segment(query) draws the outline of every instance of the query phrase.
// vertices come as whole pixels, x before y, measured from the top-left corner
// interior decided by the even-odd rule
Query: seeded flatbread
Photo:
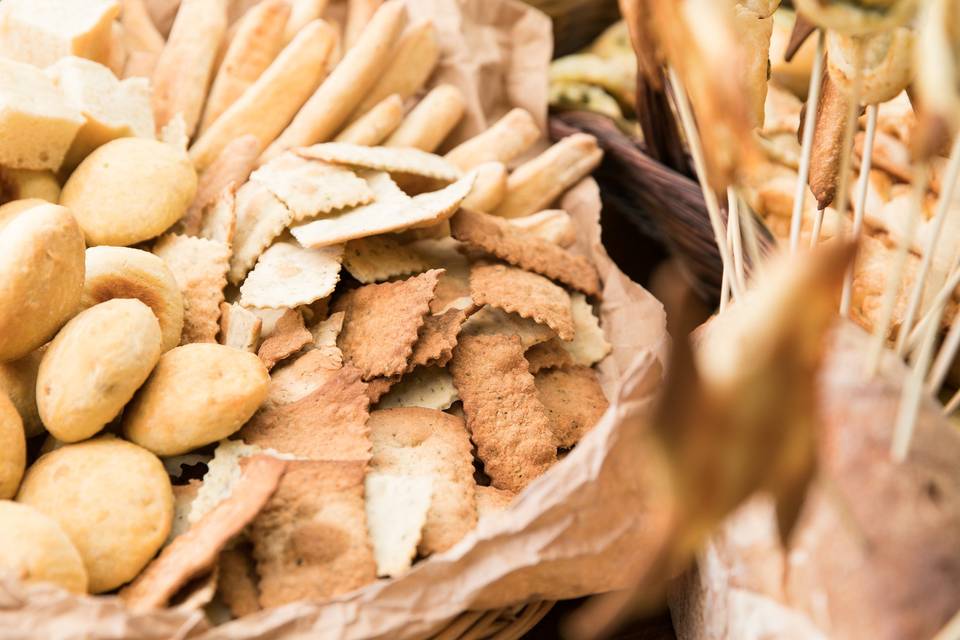
[[[295,243],[281,241],[270,246],[260,257],[255,267],[248,275],[240,289],[241,296],[240,301],[242,305],[264,308],[290,308],[308,304],[332,294],[340,278],[341,261],[343,256],[343,245],[335,245],[318,249],[306,249]]]
[[[612,348],[610,344],[606,339],[591,305],[584,295],[580,293],[573,293],[571,297],[572,309],[575,328],[574,338],[572,341],[563,343],[563,347],[570,355],[574,363],[579,365],[590,366],[598,362],[608,355]]]
[[[261,254],[283,231],[292,222],[293,214],[276,196],[260,183],[250,180],[237,190],[235,204],[237,221],[229,277],[231,283],[239,284],[256,262]]]
[[[374,193],[365,181],[347,168],[323,162],[312,161],[291,153],[285,153],[262,166],[251,174],[250,180],[258,182],[268,188],[292,213],[293,222],[317,215],[329,213],[337,209],[356,206],[370,202],[374,199]]]
[[[569,448],[578,442],[597,422],[606,410],[608,403],[598,381],[596,372],[591,367],[575,366],[541,371],[534,377],[539,398],[547,410],[551,429],[556,437],[561,448]]]
[[[432,477],[371,473],[366,476],[365,489],[365,504],[368,527],[374,552],[378,576],[395,577],[403,574],[411,567],[427,516],[433,492]]]
[[[374,147],[338,142],[319,144],[295,150],[303,157],[334,163],[393,173],[400,173],[437,179],[452,182],[458,179],[463,175],[460,169],[440,156],[424,151],[408,147]]]
[[[500,264],[476,264],[471,269],[470,277],[471,297],[477,306],[490,305],[546,325],[553,329],[562,340],[571,340],[574,336],[574,326],[570,298],[566,291],[541,275],[513,267]]]
[[[447,370],[438,366],[418,367],[403,376],[379,401],[377,408],[382,409],[401,407],[420,407],[439,410],[449,409],[459,398],[451,375]]]
[[[573,361],[571,356],[564,348],[564,342],[555,338],[534,346],[526,350],[525,357],[529,365],[529,370],[531,374],[536,374],[542,370],[567,366],[572,365]]]
[[[373,236],[349,241],[346,245],[343,262],[344,266],[353,277],[362,283],[366,284],[385,281],[396,276],[407,275],[428,270],[433,265],[410,246],[401,244],[394,236]]]

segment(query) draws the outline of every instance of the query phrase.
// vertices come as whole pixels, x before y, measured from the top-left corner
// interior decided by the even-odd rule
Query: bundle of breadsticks
[[[602,283],[591,238],[580,238],[569,212],[550,207],[597,166],[602,154],[591,136],[576,134],[548,146],[534,114],[516,107],[473,136],[455,135],[469,101],[459,86],[428,82],[443,54],[434,23],[409,20],[405,3],[299,1],[4,0],[0,7],[0,109],[2,199],[0,227],[0,573],[30,584],[49,583],[71,592],[109,595],[100,613],[119,606],[134,614],[176,605],[182,613],[204,609],[217,622],[297,601],[321,602],[411,570],[413,564],[449,550],[574,450],[608,409],[596,368],[613,350],[598,316]]]

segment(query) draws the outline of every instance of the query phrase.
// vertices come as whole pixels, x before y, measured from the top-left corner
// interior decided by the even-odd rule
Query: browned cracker
[[[184,324],[180,344],[199,342],[215,342],[219,328],[220,303],[224,301],[223,291],[227,283],[227,275],[231,253],[230,249],[222,243],[197,237],[169,234],[159,239],[154,246],[153,252],[163,259],[172,272],[183,295],[184,311]]]
[[[550,423],[550,427],[557,439],[561,448],[568,448],[574,445],[596,424],[607,408],[608,402],[598,381],[596,372],[591,368],[583,366],[568,367],[541,371],[535,376],[536,386],[540,400],[546,408]]]
[[[459,332],[467,317],[467,311],[453,308],[440,315],[428,314],[425,318],[424,322],[419,331],[418,337],[409,360],[407,370],[411,371],[418,366],[435,364],[442,367],[446,365],[452,356],[453,349],[456,345]]]
[[[535,345],[526,350],[525,357],[529,365],[529,370],[531,374],[536,374],[542,370],[562,367],[572,365],[573,360],[570,354],[564,349],[563,344],[559,339],[554,338],[545,342]]]
[[[259,610],[259,593],[256,580],[254,563],[252,558],[246,550],[241,548],[226,549],[221,552],[218,564],[219,570],[218,592],[223,602],[235,617],[241,617]]]
[[[455,238],[519,267],[536,272],[590,295],[598,295],[600,290],[599,278],[595,268],[586,258],[574,255],[552,243],[517,229],[504,220],[487,214],[461,209],[451,218],[451,232]]]
[[[389,377],[402,373],[406,368],[420,329],[429,311],[429,305],[442,270],[431,270],[403,281],[366,285],[345,294],[335,303],[334,311],[345,311],[344,325],[337,342],[346,360],[359,368],[365,380],[383,376]]]
[[[441,552],[456,544],[476,523],[475,485],[470,441],[463,421],[459,418],[440,411],[417,407],[404,407],[371,412],[369,423],[373,448],[371,469],[382,473],[431,476],[434,481],[433,497],[419,548],[422,555]]]
[[[434,298],[431,302],[431,313],[441,313],[447,310],[453,302],[465,297],[469,299],[469,263],[467,259],[460,251],[461,243],[450,237],[440,239],[422,239],[411,243],[409,247],[426,260],[429,267],[446,269],[438,283]]]
[[[230,495],[163,550],[132,583],[123,589],[120,594],[128,607],[135,610],[148,610],[163,606],[177,590],[193,578],[213,568],[220,551],[226,543],[252,521],[277,488],[286,466],[286,462],[270,456],[257,455],[241,462],[243,474]]]
[[[546,325],[538,323],[531,319],[521,317],[514,313],[510,313],[491,306],[484,306],[470,316],[461,329],[461,335],[515,335],[520,338],[523,348],[527,349],[537,344],[556,338],[556,333]]]
[[[315,350],[319,351],[325,355],[331,364],[331,368],[338,368],[342,363],[342,353],[336,343],[337,339],[342,328],[345,315],[342,311],[333,314],[309,328],[313,337]]]
[[[274,331],[259,347],[258,356],[263,362],[267,369],[272,369],[276,364],[297,352],[305,346],[312,343],[313,337],[309,330],[305,328],[302,314],[296,309],[288,309],[279,320]]]
[[[533,376],[529,373],[520,339],[515,336],[493,335],[462,335],[449,366],[462,401],[467,424],[485,470],[497,488],[519,491],[556,462],[556,440],[550,428],[546,410],[538,398]]]
[[[574,336],[574,325],[570,298],[566,291],[541,275],[513,267],[500,264],[477,264],[472,267],[470,277],[471,296],[475,304],[481,306],[487,304],[532,319],[553,329],[562,340],[571,340]]]
[[[372,548],[367,535],[363,490],[366,462],[296,460],[288,462],[288,469],[277,491],[251,525],[250,534],[260,582],[260,606],[272,607],[300,600],[321,601],[372,582],[376,579],[376,568]]]
[[[476,486],[476,499],[477,503],[478,519],[482,519],[489,514],[496,513],[506,510],[510,505],[516,496],[515,492],[500,489],[490,486]]]
[[[364,284],[384,281],[397,276],[416,273],[428,270],[431,266],[430,262],[409,246],[401,244],[396,237],[385,235],[350,240],[346,245],[343,262],[344,266],[353,277]]]
[[[236,303],[230,304],[223,301],[220,305],[220,343],[233,348],[251,352],[256,352],[262,326],[262,320],[253,313]]]
[[[347,168],[323,162],[311,161],[290,153],[285,153],[262,166],[251,174],[250,179],[264,185],[292,212],[294,221],[348,207],[352,207],[371,202],[374,198],[374,193],[365,181]]]
[[[440,156],[414,148],[386,147],[375,147],[339,142],[319,144],[296,150],[301,156],[336,164],[347,165],[382,171],[427,177],[449,182],[453,182],[462,176],[460,169]]]
[[[399,374],[394,376],[373,378],[367,382],[367,388],[366,392],[371,405],[376,404],[383,396],[389,392],[391,388],[401,380],[401,375]]]

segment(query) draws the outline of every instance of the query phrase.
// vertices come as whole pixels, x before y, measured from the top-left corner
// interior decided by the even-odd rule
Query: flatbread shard
[[[518,229],[505,220],[487,214],[461,209],[451,219],[451,232],[456,239],[519,267],[536,272],[567,285],[588,295],[600,295],[599,277],[593,265],[584,257],[574,255],[552,243]]]
[[[524,350],[519,337],[499,335],[461,336],[449,366],[462,401],[467,424],[485,470],[495,487],[518,492],[555,463],[557,443],[551,430],[546,410],[537,395],[536,385],[523,356]]]
[[[533,346],[525,351],[525,357],[528,362],[530,373],[535,375],[542,370],[569,366],[574,364],[571,356],[564,347],[564,342],[556,338]]]
[[[255,573],[255,567],[252,559],[244,549],[240,548],[222,550],[218,563],[219,574],[218,591],[221,599],[235,617],[241,617],[260,610],[259,601],[259,593]]]
[[[286,153],[265,164],[251,174],[250,180],[258,182],[271,191],[293,213],[293,221],[298,221],[315,215],[326,214],[338,209],[369,203],[374,199],[374,193],[365,181],[347,168],[323,162],[312,161],[291,153]]]
[[[262,320],[253,313],[236,303],[230,304],[223,302],[220,306],[220,343],[230,347],[250,352],[256,352],[262,326]]]
[[[349,241],[346,245],[343,262],[344,266],[353,277],[364,284],[384,281],[397,276],[417,273],[428,270],[432,266],[428,260],[419,254],[410,246],[401,244],[395,237],[385,236],[373,236]]]
[[[213,568],[220,551],[229,540],[251,522],[276,489],[285,470],[287,462],[265,455],[258,455],[241,462],[242,476],[234,487],[230,497],[220,503],[162,551],[133,582],[121,591],[120,595],[128,607],[137,612],[161,607],[187,582]]]
[[[346,361],[362,370],[364,380],[397,375],[405,371],[430,305],[441,270],[434,269],[402,281],[367,285],[346,293],[337,300],[333,310],[345,312],[344,325],[337,342]]]
[[[367,381],[367,395],[371,405],[378,403],[382,397],[390,391],[392,387],[396,385],[401,379],[400,374],[388,377],[378,377]]]
[[[362,170],[361,174],[375,193],[376,199],[369,204],[341,211],[335,215],[325,217],[293,227],[290,232],[304,246],[317,247],[340,243],[355,239],[416,227],[428,226],[447,219],[455,212],[472,187],[475,175],[471,173],[438,191],[421,194],[411,198],[396,185],[386,172]]]
[[[376,565],[368,537],[364,501],[365,462],[299,461],[288,462],[288,469],[277,491],[251,525],[250,537],[260,579],[260,605],[265,608],[302,600],[321,601],[360,587],[376,580]]]
[[[471,296],[475,304],[480,306],[488,304],[548,326],[555,331],[562,340],[571,340],[574,336],[574,325],[570,298],[566,291],[541,275],[513,267],[500,264],[480,264],[473,265],[470,275]]]
[[[368,527],[374,552],[378,576],[395,577],[403,574],[411,567],[427,516],[433,492],[433,480],[428,476],[414,476],[373,473],[367,475],[365,483],[365,504]]]
[[[569,353],[574,363],[580,365],[591,366],[606,357],[611,351],[612,347],[606,339],[592,306],[582,293],[573,293],[571,297],[572,309],[575,328],[574,340],[562,343],[563,348]]]
[[[223,291],[226,286],[231,254],[230,249],[222,243],[198,237],[169,234],[160,238],[154,245],[153,253],[161,257],[170,269],[182,293],[184,306],[184,323],[180,344],[199,342],[215,342],[219,328],[220,303],[224,301]]]
[[[190,528],[189,515],[193,504],[203,483],[196,479],[191,479],[186,485],[172,485],[174,500],[174,515],[170,533],[167,539],[168,545],[173,539],[186,532]]]
[[[379,410],[371,413],[369,423],[373,448],[373,456],[370,463],[372,472],[417,476],[430,476],[433,480],[433,495],[419,548],[421,555],[442,552],[455,544],[476,525],[475,485],[470,441],[462,419],[440,411],[416,407]]]
[[[418,334],[418,338],[408,362],[407,370],[412,371],[415,367],[435,364],[441,367],[445,366],[450,360],[460,330],[467,318],[467,311],[453,308],[440,315],[427,314]]]
[[[599,420],[606,410],[609,404],[598,381],[596,371],[589,367],[581,366],[540,371],[535,377],[536,388],[540,399],[546,409],[551,429],[556,437],[561,448],[569,448],[576,444]]]
[[[197,233],[200,237],[223,243],[226,247],[232,247],[236,229],[236,187],[231,183],[208,206],[203,209],[199,228]]]
[[[453,383],[453,378],[447,370],[438,366],[427,367],[419,367],[404,375],[401,380],[390,388],[388,393],[379,399],[378,408],[383,409],[402,407],[420,407],[439,410],[446,410],[460,398]]]
[[[345,315],[343,312],[336,312],[309,328],[312,335],[314,348],[325,356],[331,364],[331,368],[337,368],[342,365],[342,353],[336,343],[340,332],[342,328]]]
[[[399,173],[437,179],[449,182],[457,181],[463,174],[460,169],[440,156],[414,148],[386,147],[370,147],[356,144],[332,142],[318,144],[308,147],[297,149],[296,153],[304,157],[343,165],[347,165],[391,173]]]
[[[256,262],[261,254],[284,230],[292,222],[293,214],[276,196],[260,183],[253,181],[248,181],[236,191],[236,225],[229,277],[231,284],[239,284]]]
[[[332,294],[340,278],[341,263],[343,256],[343,245],[335,245],[318,249],[306,249],[295,243],[279,241],[269,247],[260,257],[256,265],[240,287],[240,301],[242,305],[263,308],[291,308],[308,304]]]
[[[489,306],[485,306],[470,316],[461,329],[461,335],[499,335],[516,336],[520,339],[522,346],[526,349],[557,337],[556,333],[547,326],[530,319]]]
[[[476,493],[478,520],[483,518],[491,514],[501,512],[507,509],[516,497],[516,493],[514,492],[503,490],[490,486],[476,486]]]
[[[313,336],[305,327],[302,315],[297,309],[288,309],[279,320],[274,331],[260,346],[257,355],[268,369],[272,369],[276,364],[297,352],[307,345],[312,343]]]

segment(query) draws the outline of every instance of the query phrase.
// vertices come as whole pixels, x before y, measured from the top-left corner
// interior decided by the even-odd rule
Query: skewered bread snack
[[[795,0],[796,9],[808,19],[821,27],[852,35],[868,35],[901,26],[912,18],[919,5],[919,0]]]

